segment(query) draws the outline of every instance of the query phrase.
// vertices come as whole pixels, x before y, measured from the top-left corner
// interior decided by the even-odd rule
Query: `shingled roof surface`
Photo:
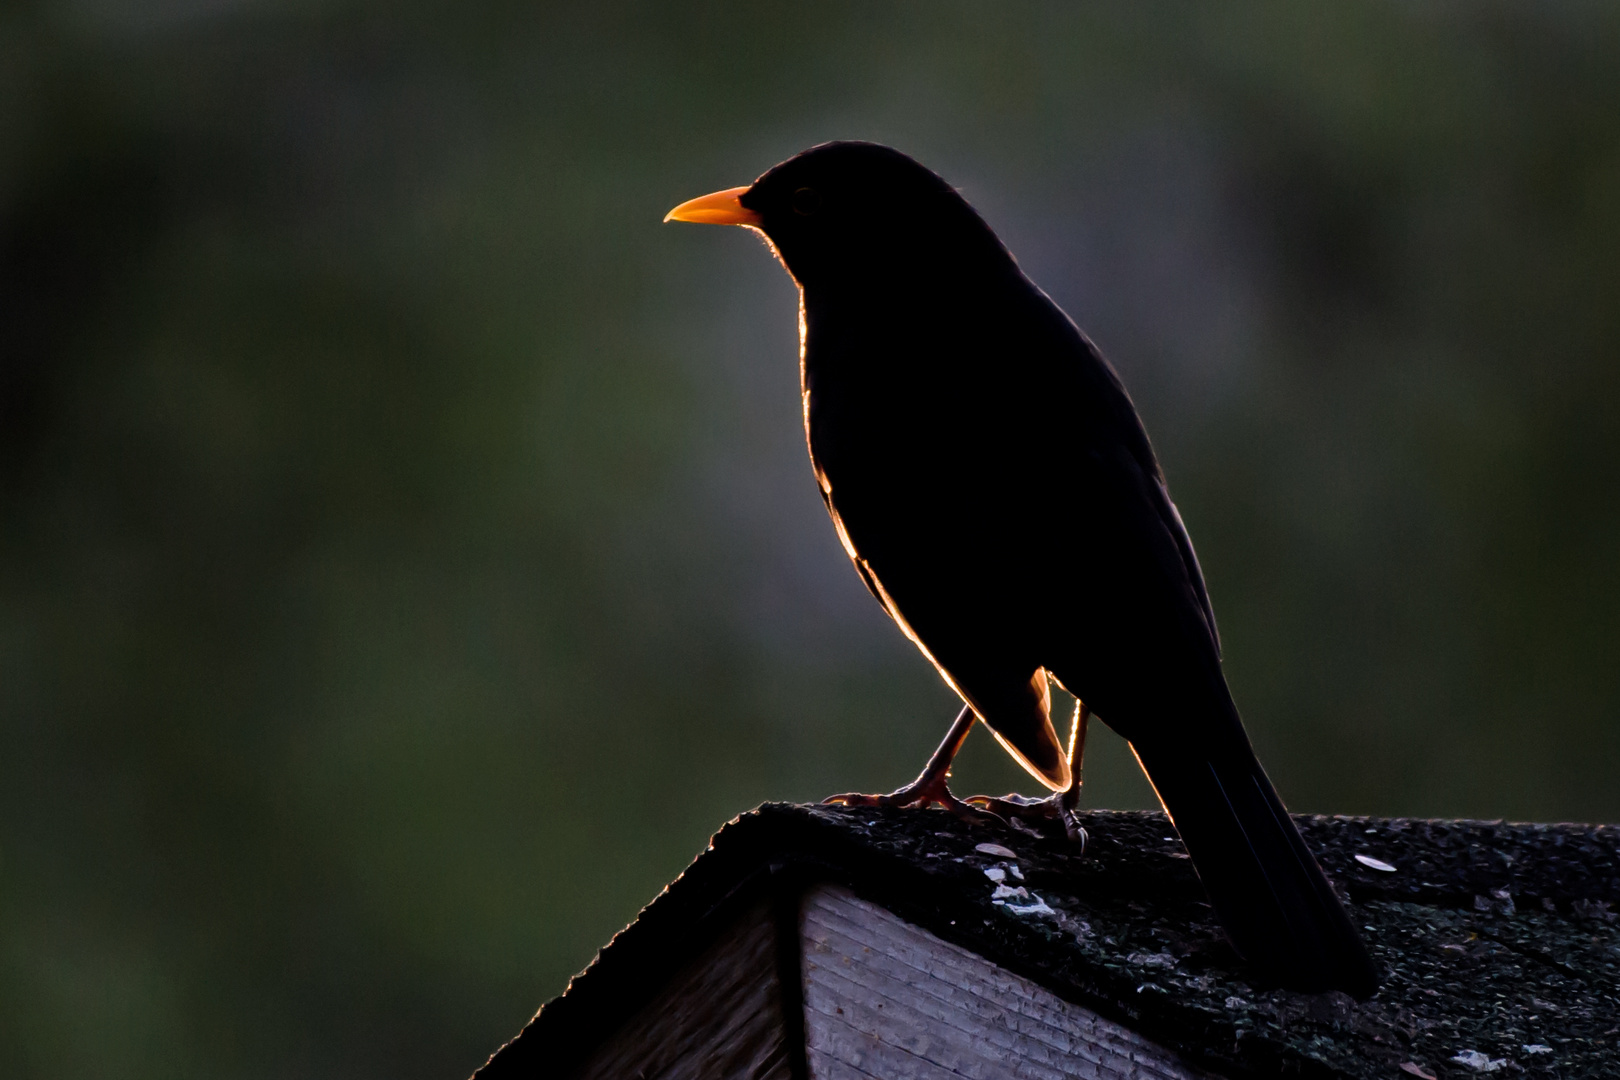
[[[763,890],[821,880],[842,884],[902,917],[1141,1033],[1220,1075],[1382,1078],[1520,1076],[1572,1079],[1620,1077],[1620,827],[1297,816],[1303,836],[1343,895],[1385,975],[1377,996],[1359,1003],[1342,994],[1302,995],[1258,984],[1221,935],[1181,844],[1160,813],[1095,811],[1081,815],[1091,840],[1083,853],[1060,837],[961,822],[943,811],[897,811],[768,804],[725,825],[698,859],[491,1063],[490,1076],[545,1044],[595,1039],[669,968],[692,953],[709,925]]]

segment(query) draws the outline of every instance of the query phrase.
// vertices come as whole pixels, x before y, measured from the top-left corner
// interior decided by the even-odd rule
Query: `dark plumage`
[[[1199,565],[1138,415],[1115,371],[1063,311],[1028,279],[979,215],[943,179],[894,149],[853,141],[815,147],[769,170],[750,186],[684,204],[672,217],[752,225],[764,233],[801,289],[802,369],[806,431],[815,474],[840,538],[870,591],[1003,744],[1030,772],[1055,791],[1069,786],[1072,769],[1050,719],[1049,676],[1130,743],[1180,833],[1232,942],[1257,968],[1294,989],[1371,993],[1377,977],[1356,933],[1255,757],[1221,671],[1219,635]]]

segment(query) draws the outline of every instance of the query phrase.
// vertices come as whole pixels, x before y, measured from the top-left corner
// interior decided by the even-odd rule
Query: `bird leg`
[[[1011,794],[1001,797],[971,796],[964,801],[969,805],[1009,821],[1033,822],[1037,827],[1054,819],[1061,822],[1070,841],[1079,843],[1083,852],[1088,836],[1074,813],[1080,796],[1085,741],[1090,715],[1090,709],[1077,699],[1068,753],[1072,779],[1068,787],[1045,798],[1033,799],[1017,794]]]
[[[994,818],[993,814],[969,805],[951,794],[947,782],[951,765],[971,729],[976,717],[971,707],[964,705],[948,732],[919,775],[913,782],[888,794],[873,795],[856,793],[834,795],[824,800],[825,804],[838,804],[855,807],[882,807],[925,808],[937,805],[970,822],[981,822]]]

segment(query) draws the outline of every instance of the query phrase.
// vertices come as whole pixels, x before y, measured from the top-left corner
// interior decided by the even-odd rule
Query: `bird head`
[[[988,246],[1003,260],[1011,260],[993,234],[966,201],[942,178],[903,153],[875,143],[848,141],[817,145],[773,167],[748,186],[727,189],[679,204],[663,220],[740,225],[762,232],[797,283],[808,288],[826,280],[855,284],[925,266],[936,272]]]

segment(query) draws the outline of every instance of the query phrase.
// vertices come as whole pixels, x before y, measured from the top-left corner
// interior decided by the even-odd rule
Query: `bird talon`
[[[905,808],[921,804],[926,801],[914,797],[905,788],[901,790],[887,794],[843,793],[827,797],[822,801],[824,805],[840,805],[855,808],[888,808],[892,807]]]
[[[887,794],[846,793],[830,796],[823,800],[824,805],[839,805],[858,807],[913,809],[942,808],[970,823],[983,823],[986,817],[1002,819],[992,812],[970,806],[954,796],[943,777],[926,776],[918,781]]]
[[[1069,840],[1079,845],[1080,854],[1084,853],[1089,838],[1086,830],[1079,823],[1071,813],[1064,812],[1063,819],[1066,833]]]
[[[1045,798],[1035,798],[1014,794],[997,797],[981,795],[970,796],[962,801],[967,805],[997,818],[1012,827],[1045,835],[1049,826],[1055,822],[1060,822],[1069,841],[1080,844],[1082,854],[1089,838],[1069,803],[1078,793],[1060,792]]]

